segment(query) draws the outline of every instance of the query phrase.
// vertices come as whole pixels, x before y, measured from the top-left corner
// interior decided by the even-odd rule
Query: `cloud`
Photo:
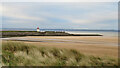
[[[0,0],[3,2],[118,2],[120,0]]]
[[[43,5],[49,6],[48,8],[43,6],[43,8],[47,8],[43,10],[45,11],[43,12],[39,12],[41,13],[40,15],[47,17],[56,18],[65,20],[69,22],[82,24],[84,23],[88,24],[86,23],[94,23],[101,22],[105,20],[117,20],[117,9],[113,9],[118,7],[117,6],[117,5],[116,4],[106,3],[64,3],[60,4],[59,2],[56,6],[56,3],[54,4],[51,5],[53,6],[45,4]],[[49,10],[50,9],[49,13],[47,10]],[[116,6],[114,6],[115,4]]]
[[[105,13],[101,12],[97,13],[97,12],[88,13],[84,16],[86,17],[81,19],[80,18],[78,19],[74,17],[70,19],[68,20],[70,20],[74,23],[76,23],[81,24],[79,23],[84,24],[87,23],[85,24],[95,23],[99,24],[101,22],[105,21],[109,20],[107,21],[112,20],[116,20],[117,22],[118,18],[117,15],[119,14],[116,12],[112,12],[114,11],[107,13],[103,12]]]
[[[6,26],[6,24],[12,24],[16,26],[17,27],[29,27],[33,28],[32,25],[37,26],[39,25],[44,28],[44,27],[51,28],[95,28],[93,29],[104,27],[104,29],[109,27],[114,29],[116,25],[117,21],[117,3],[4,3],[3,8],[3,17],[6,17],[3,25],[7,27],[12,27],[10,26]],[[104,24],[109,26],[103,26],[103,22]],[[22,24],[26,25],[28,26],[23,26]],[[93,27],[92,25],[97,25]],[[16,24],[19,23],[19,25]]]
[[[26,8],[24,6],[22,7],[16,6],[18,7],[7,5],[9,6],[5,5],[4,5],[2,6],[3,10],[3,16],[11,18],[20,19],[25,20],[29,20],[40,21],[44,21],[46,19],[42,19],[44,18],[34,16],[28,15],[24,12]]]

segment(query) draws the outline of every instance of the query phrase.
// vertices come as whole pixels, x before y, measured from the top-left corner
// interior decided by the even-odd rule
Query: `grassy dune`
[[[89,56],[82,54],[75,50],[60,49],[54,48],[40,47],[36,47],[32,45],[27,44],[19,42],[3,42],[2,49],[3,49],[2,52],[3,53],[2,58],[3,64],[9,66],[7,65],[14,66],[118,66],[118,62],[117,59],[112,58],[108,57],[101,57]]]

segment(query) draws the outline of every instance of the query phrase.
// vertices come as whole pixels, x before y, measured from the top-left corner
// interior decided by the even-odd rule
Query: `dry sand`
[[[79,36],[29,36],[26,38],[39,38],[43,40],[44,39],[50,39],[46,41],[49,41],[47,42],[24,42],[27,43],[33,44],[39,46],[52,47],[63,48],[70,49],[74,49],[80,51],[82,53],[90,55],[101,56],[107,56],[114,57],[118,57],[118,45],[117,47],[118,43],[117,45],[118,41],[118,38],[116,37],[92,37],[94,36],[90,37],[86,36],[87,37]]]
[[[90,36],[92,37],[88,36],[29,36],[25,37],[16,37],[19,38],[26,38],[30,40],[30,39],[35,40],[37,40],[33,42],[27,41],[23,41],[23,42],[31,44],[35,44],[33,45],[40,47],[38,46],[47,47],[52,47],[61,48],[70,49],[74,49],[80,51],[80,52],[88,55],[103,56],[118,57],[118,43],[117,45],[118,41],[118,38],[116,37],[110,37],[98,36],[100,37],[96,36]],[[42,42],[39,42],[40,41]]]

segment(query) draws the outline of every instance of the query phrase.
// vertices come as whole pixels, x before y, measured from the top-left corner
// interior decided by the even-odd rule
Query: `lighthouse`
[[[39,32],[40,31],[38,26],[37,28],[37,32]]]

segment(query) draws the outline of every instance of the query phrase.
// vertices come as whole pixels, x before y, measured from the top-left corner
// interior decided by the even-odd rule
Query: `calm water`
[[[84,33],[93,33],[102,34],[104,36],[118,36],[118,32],[110,31],[69,31],[67,32],[75,34]]]
[[[88,30],[74,29],[40,29],[40,31],[65,31],[65,32],[77,34],[82,33],[95,33],[102,34],[104,36],[118,36],[118,31],[116,30]],[[1,30],[6,31],[12,31],[10,30],[19,31],[36,31],[36,29],[32,29],[24,28],[4,28]]]

